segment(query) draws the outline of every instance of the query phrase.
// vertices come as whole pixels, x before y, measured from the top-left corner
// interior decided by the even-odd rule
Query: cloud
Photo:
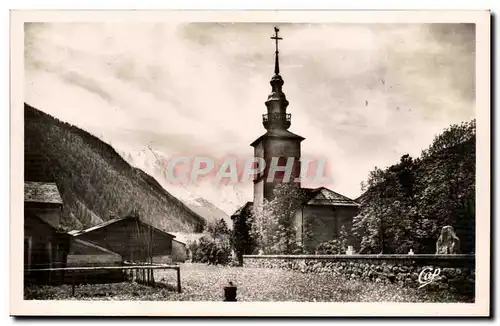
[[[147,23],[39,23],[27,25],[25,37],[26,101],[36,107],[97,134],[103,134],[116,146],[127,148],[154,143],[166,153],[183,151],[192,155],[211,155],[219,158],[230,153],[243,156],[252,155],[251,142],[265,132],[260,117],[266,111],[264,103],[270,90],[269,81],[273,71],[274,43],[268,38],[273,34],[272,24],[228,23],[151,24]],[[302,147],[303,154],[327,157],[333,178],[332,188],[351,197],[359,195],[360,185],[374,166],[382,167],[395,163],[405,152],[415,156],[429,145],[435,135],[450,124],[472,119],[475,115],[475,52],[474,25],[456,24],[398,24],[283,24],[279,27],[284,38],[280,45],[281,72],[285,81],[284,90],[290,103],[288,110],[292,115],[291,131],[305,137]],[[246,187],[247,200],[251,200],[251,182]]]

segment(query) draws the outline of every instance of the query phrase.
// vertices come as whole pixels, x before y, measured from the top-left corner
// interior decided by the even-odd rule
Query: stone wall
[[[433,278],[432,282],[424,286],[427,290],[448,290],[473,297],[475,289],[475,255],[438,255],[416,254],[414,255],[247,255],[243,256],[244,267],[278,268],[298,271],[304,273],[331,273],[345,276],[349,279],[358,279],[375,282],[386,283],[393,283],[403,286],[420,287],[426,280],[426,276]]]

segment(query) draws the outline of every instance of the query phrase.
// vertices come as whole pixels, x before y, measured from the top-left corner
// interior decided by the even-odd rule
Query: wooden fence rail
[[[140,270],[144,270],[165,269],[163,270],[170,269],[176,270],[177,274],[177,292],[181,294],[181,288],[180,267],[175,265],[164,265],[155,264],[151,265],[143,265],[121,266],[98,266],[76,267],[54,268],[26,269],[26,272],[40,272],[47,271],[45,272],[56,271],[81,271],[104,270],[130,270],[135,271]],[[73,296],[74,294],[75,287],[75,283],[73,280],[72,291]]]

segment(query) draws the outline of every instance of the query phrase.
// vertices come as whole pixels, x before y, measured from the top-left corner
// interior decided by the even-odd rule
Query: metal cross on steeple
[[[279,30],[277,27],[274,27],[275,35],[270,38],[274,40],[275,40],[276,47],[275,54],[275,68],[274,72],[277,76],[279,73],[279,64],[278,53],[279,55],[278,44],[279,40],[283,40],[284,39],[278,36]]]
[[[274,27],[275,33],[275,35],[270,38],[273,39],[274,39],[276,44],[276,53],[278,53],[278,42],[279,40],[283,40],[284,39],[278,36],[279,30],[277,27]]]

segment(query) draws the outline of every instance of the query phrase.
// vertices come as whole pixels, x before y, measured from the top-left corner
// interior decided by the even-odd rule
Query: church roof
[[[231,216],[231,218],[235,216],[239,216],[240,215],[245,211],[252,208],[253,206],[253,202],[247,202],[235,211]]]
[[[356,207],[360,205],[355,201],[349,198],[324,187],[323,187],[313,189],[309,188],[302,188],[307,192],[308,198],[304,204],[319,205],[324,205],[347,206],[354,206]]]
[[[285,138],[298,139],[301,141],[305,139],[304,137],[295,134],[287,130],[279,129],[270,129],[264,134],[258,138],[253,142],[249,145],[253,146],[257,145],[263,138]]]
[[[302,188],[306,193],[306,198],[302,205],[322,205],[343,206],[347,206],[358,207],[359,205],[356,201],[351,199],[325,187],[320,187],[318,188]],[[241,215],[243,212],[247,211],[253,207],[253,202],[247,202],[236,210],[231,216],[231,218]]]

